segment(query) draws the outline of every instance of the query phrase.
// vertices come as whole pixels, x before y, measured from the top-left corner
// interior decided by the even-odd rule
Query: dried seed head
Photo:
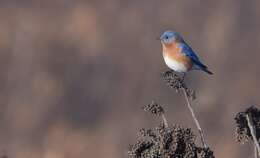
[[[152,103],[147,105],[143,107],[143,110],[149,112],[153,114],[153,115],[160,116],[163,114],[164,114],[164,110],[163,107],[156,103],[157,102],[152,101]]]
[[[249,140],[250,138],[251,140],[253,139],[250,132],[250,129],[249,129],[246,117],[246,115],[249,115],[251,117],[252,121],[252,125],[254,126],[257,140],[259,140],[260,136],[260,110],[257,108],[253,106],[252,106],[248,108],[243,112],[239,112],[236,116],[235,118],[236,124],[236,140],[242,144],[243,144]]]
[[[183,78],[180,77],[171,70],[167,70],[169,71],[166,71],[162,73],[162,77],[166,83],[169,87],[176,90],[176,92],[178,92],[182,89],[184,89],[186,92],[189,98],[192,100],[196,99],[195,91],[193,90],[188,88],[185,83]]]
[[[165,80],[167,85],[171,88],[176,89],[174,90],[178,91],[182,88],[186,87],[184,81],[183,83],[183,79],[176,74],[175,75],[174,71],[170,70],[168,71],[166,71],[162,73],[162,76],[164,80]]]
[[[200,157],[203,158],[215,158],[213,154],[213,152],[214,151],[210,150],[210,148],[202,148],[198,149],[199,151]]]
[[[188,128],[183,128],[177,125],[172,126],[167,128],[162,124],[152,129],[142,129],[141,132],[142,134],[139,135],[137,143],[131,146],[129,150],[129,158],[200,158],[198,157],[205,158],[214,158],[213,153],[209,148],[205,149],[206,148],[197,147],[195,143],[195,136],[192,131]]]

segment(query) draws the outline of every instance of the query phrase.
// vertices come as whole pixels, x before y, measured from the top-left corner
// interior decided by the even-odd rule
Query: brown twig
[[[165,116],[165,114],[163,114],[161,115],[165,128],[168,128],[169,126],[167,120]]]
[[[164,111],[163,107],[155,102],[156,101],[152,101],[152,103],[144,106],[143,109],[145,111],[149,112],[154,115],[159,116],[161,117],[164,125],[164,127],[168,128],[169,127],[168,124]]]
[[[196,98],[195,93],[195,92],[187,87],[185,83],[183,78],[180,78],[177,74],[173,73],[175,72],[171,70],[169,71],[163,72],[162,75],[163,78],[166,82],[169,87],[175,89],[178,93],[180,89],[181,90],[182,90],[184,94],[185,98],[187,102],[187,105],[191,113],[193,120],[194,120],[199,132],[202,144],[205,147],[203,148],[207,148],[208,147],[205,141],[204,134],[200,126],[199,122],[196,117],[193,109],[192,108],[189,98],[190,99],[194,100]]]
[[[185,88],[182,88],[187,104],[188,107],[191,113],[193,119],[198,129],[200,136],[202,144],[204,147],[205,148],[207,148],[207,144],[206,144],[203,132],[201,127],[200,126],[199,122],[195,115],[194,110],[193,110],[190,102],[188,96],[187,92]]]
[[[130,145],[128,153],[128,158],[150,158],[152,157],[161,158],[215,158],[213,152],[210,148],[206,148],[199,146],[195,143],[196,139],[196,135],[192,131],[190,128],[182,128],[181,126],[174,124],[170,124],[169,127],[165,117],[165,112],[162,106],[153,101],[152,103],[144,106],[143,110],[150,113],[155,116],[160,116],[164,122],[155,127],[147,129],[143,128],[140,131],[136,143],[132,145]]]
[[[257,158],[258,158],[258,151],[256,146],[254,146],[254,157]]]
[[[250,115],[248,114],[246,114],[246,117],[249,129],[250,129],[250,133],[253,139],[256,150],[257,150],[258,156],[260,156],[260,147],[255,134],[255,130],[252,124]]]

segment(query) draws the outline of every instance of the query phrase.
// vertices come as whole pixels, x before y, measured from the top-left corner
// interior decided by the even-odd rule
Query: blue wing
[[[208,68],[206,67],[208,66],[206,66],[200,62],[199,58],[198,57],[192,49],[184,42],[183,43],[179,43],[178,45],[181,49],[182,50],[181,52],[185,55],[190,58],[195,65],[194,64],[195,68],[203,69],[203,70]]]

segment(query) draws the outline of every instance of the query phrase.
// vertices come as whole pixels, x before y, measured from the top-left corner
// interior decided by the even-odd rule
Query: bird
[[[167,30],[162,33],[159,39],[161,43],[162,47],[162,52],[164,60],[166,64],[170,69],[183,74],[183,79],[187,72],[188,72],[192,70],[200,70],[205,72],[210,75],[214,74],[209,70],[207,66],[202,63],[199,58],[193,50],[184,40],[180,34],[176,32],[171,30]]]

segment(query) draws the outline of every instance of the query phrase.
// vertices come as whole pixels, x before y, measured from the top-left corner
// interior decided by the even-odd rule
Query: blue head
[[[160,37],[160,41],[164,44],[172,44],[170,43],[175,42],[182,41],[182,37],[176,32],[170,30],[166,30],[168,31],[163,32]]]

